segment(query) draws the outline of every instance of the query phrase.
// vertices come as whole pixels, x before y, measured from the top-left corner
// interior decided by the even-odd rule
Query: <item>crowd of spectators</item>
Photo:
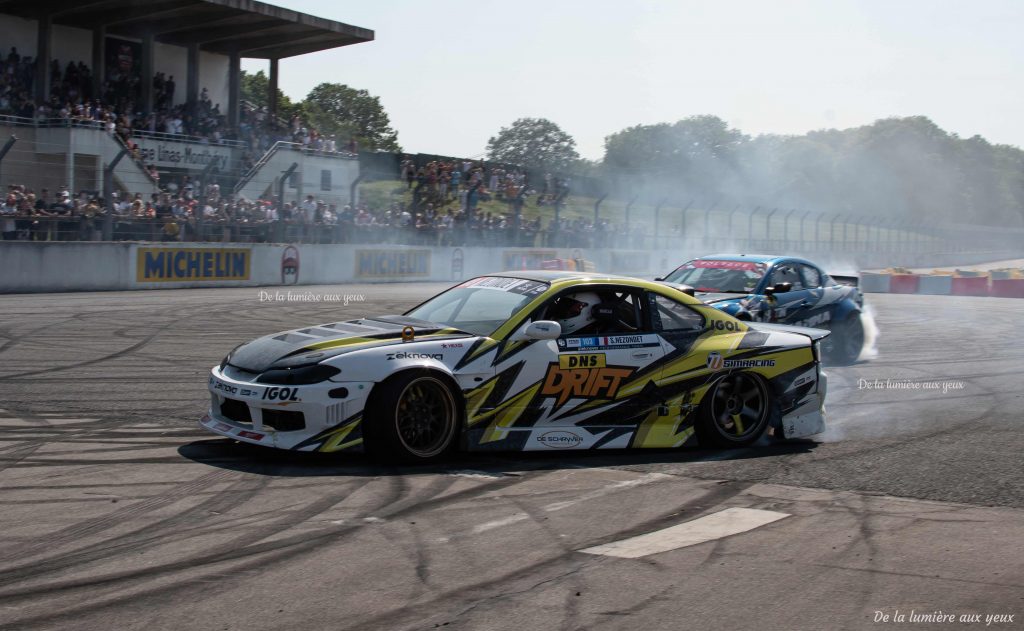
[[[38,194],[20,185],[10,186],[4,204],[0,206],[0,224],[3,240],[100,240],[107,212],[111,212],[112,239],[121,240],[399,244],[434,246],[604,247],[611,232],[606,221],[595,225],[582,219],[551,221],[545,226],[539,218],[517,220],[513,213],[497,213],[459,207],[437,208],[430,202],[418,213],[410,205],[395,201],[385,208],[372,208],[364,202],[355,206],[328,204],[310,195],[300,202],[234,199],[222,195],[218,184],[203,186],[186,178],[171,192],[145,196],[140,193],[106,202],[94,192],[86,191],[73,195],[63,186],[52,194],[43,188]]]
[[[51,198],[45,189],[36,194],[22,186],[12,186],[1,209],[4,239],[96,239],[101,217],[111,208],[115,239],[151,239],[156,229],[161,240],[281,240],[438,245],[605,246],[612,230],[608,223],[566,218],[543,225],[540,219],[523,219],[524,205],[559,205],[569,193],[569,180],[547,174],[532,184],[523,170],[468,160],[440,159],[418,165],[406,155],[400,162],[398,177],[412,197],[409,203],[394,202],[384,208],[327,205],[310,197],[300,203],[236,199],[222,194],[215,183],[200,187],[189,180],[163,179],[154,165],[142,165],[165,192],[145,198],[140,194],[106,203],[94,191],[73,195],[64,187]],[[93,77],[86,63],[52,61],[50,100],[34,103],[35,61],[12,48],[6,56],[0,56],[0,113],[41,120],[62,119],[101,127],[120,138],[140,158],[134,139],[143,133],[185,136],[211,145],[234,139],[245,144],[241,171],[246,172],[278,141],[295,142],[311,151],[357,153],[357,143],[321,134],[297,116],[286,122],[275,118],[264,108],[241,104],[238,129],[230,129],[220,103],[213,103],[204,87],[195,103],[175,103],[176,80],[160,72],[152,78],[154,111],[147,113],[138,111],[141,87],[136,64],[111,61],[100,96],[93,94]],[[508,213],[482,212],[478,204],[494,200],[507,203]]]
[[[119,62],[116,55],[106,69],[105,80],[99,94],[93,94],[93,77],[90,68],[83,62],[69,62],[66,66],[56,59],[52,60],[49,98],[40,104],[35,101],[33,88],[36,78],[36,63],[31,56],[21,56],[14,46],[8,54],[0,56],[0,115],[4,114],[37,120],[60,119],[101,126],[118,135],[131,147],[132,137],[143,133],[185,136],[203,143],[220,144],[229,139],[245,143],[250,165],[277,141],[294,142],[315,151],[356,153],[357,147],[353,140],[340,141],[334,136],[324,136],[297,117],[285,122],[270,115],[266,108],[241,104],[238,128],[229,127],[226,113],[219,102],[214,104],[204,86],[195,102],[175,102],[177,84],[173,75],[157,72],[152,79],[153,110],[143,113],[141,102],[141,82],[136,63],[126,54],[127,60]]]

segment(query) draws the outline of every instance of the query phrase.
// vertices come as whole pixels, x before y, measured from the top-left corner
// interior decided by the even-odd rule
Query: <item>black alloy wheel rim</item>
[[[421,458],[433,457],[444,451],[454,430],[455,408],[454,400],[449,390],[443,382],[431,377],[426,377],[414,381],[407,385],[399,397],[396,409],[396,425],[398,436],[405,448],[412,454]]]
[[[711,401],[711,411],[715,429],[726,439],[732,441],[743,441],[761,430],[768,413],[767,393],[763,382],[758,378],[746,373],[741,372],[725,376],[715,385]]]

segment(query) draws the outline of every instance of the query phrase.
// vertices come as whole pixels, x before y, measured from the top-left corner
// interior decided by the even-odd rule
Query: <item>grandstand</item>
[[[295,142],[288,123],[277,118],[276,99],[280,59],[373,40],[373,31],[250,0],[0,0],[0,181],[5,186],[16,183],[31,189],[85,191],[109,201],[114,193],[151,195],[186,181],[216,182],[221,190],[251,199],[283,193],[296,202],[311,193],[328,203],[347,203],[360,170],[354,155],[331,146],[315,150]],[[240,62],[243,57],[270,60],[268,108],[260,111],[240,99]]]

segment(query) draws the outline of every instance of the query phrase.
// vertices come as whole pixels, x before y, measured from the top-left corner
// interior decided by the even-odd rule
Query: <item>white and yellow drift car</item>
[[[679,447],[697,442],[706,447],[750,446],[772,427],[775,438],[805,437],[823,432],[826,379],[820,365],[818,343],[829,332],[813,329],[743,322],[666,284],[592,272],[512,272],[475,278],[452,287],[401,316],[384,316],[318,325],[260,338],[236,347],[210,375],[211,406],[200,422],[205,429],[232,439],[289,450],[331,452],[365,450],[387,459],[421,462],[439,458],[451,450],[545,450]]]

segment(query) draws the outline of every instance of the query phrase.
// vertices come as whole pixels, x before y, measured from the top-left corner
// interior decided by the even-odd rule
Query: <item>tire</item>
[[[376,385],[370,395],[364,420],[366,449],[375,458],[390,462],[413,463],[428,463],[442,459],[454,449],[462,423],[463,407],[455,385],[450,378],[441,373],[423,369],[403,371]]]
[[[824,340],[823,347],[824,355],[829,364],[840,366],[850,365],[856,362],[864,346],[864,330],[859,313],[854,313],[837,325],[831,328],[832,334]]]
[[[768,429],[775,407],[767,385],[763,379],[751,372],[734,372],[719,378],[709,389],[702,402],[695,428],[700,445],[706,448],[731,448],[746,447],[758,441]]]

